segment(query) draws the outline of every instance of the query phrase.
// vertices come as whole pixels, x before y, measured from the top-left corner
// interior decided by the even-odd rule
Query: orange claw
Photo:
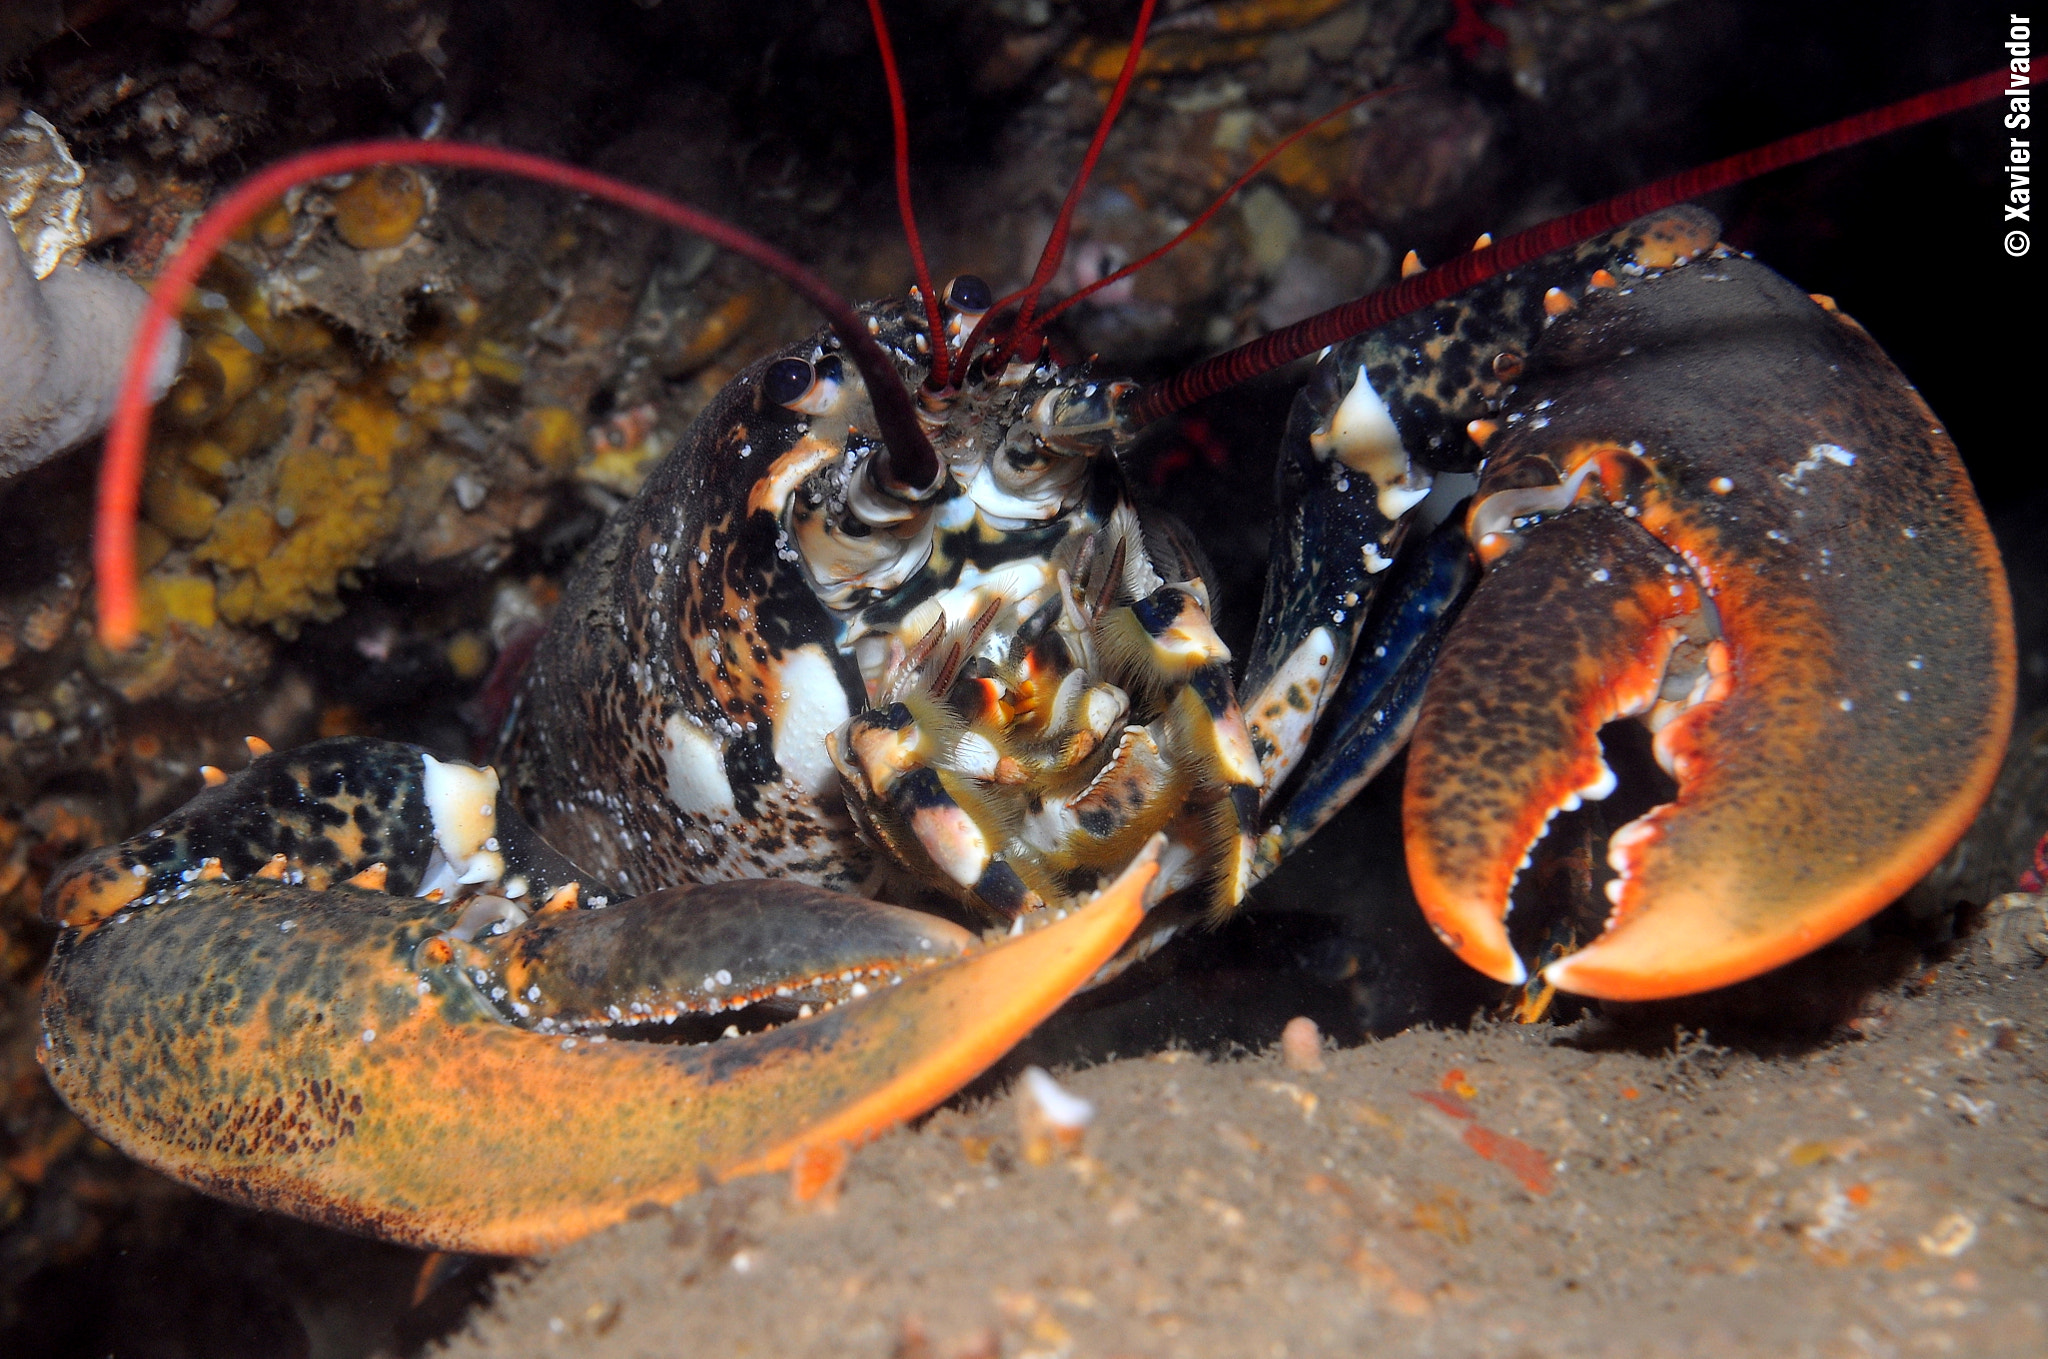
[[[1405,805],[1410,871],[1420,902],[1440,938],[1470,965],[1498,981],[1519,986],[1528,976],[1508,939],[1504,912],[1513,884],[1556,810],[1606,795],[1614,786],[1596,736],[1606,722],[1651,708],[1677,635],[1671,623],[1699,606],[1692,582],[1662,569],[1674,559],[1621,515],[1608,511],[1583,511],[1525,531],[1511,558],[1486,578],[1440,655],[1415,735]]]
[[[1499,488],[1523,516],[1445,648],[1421,710],[1408,769],[1404,830],[1416,892],[1437,932],[1472,965],[1505,982],[1525,977],[1504,925],[1511,884],[1556,809],[1606,791],[1597,733],[1604,722],[1639,713],[1661,723],[1654,748],[1679,785],[1676,798],[1613,835],[1607,932],[1544,970],[1561,990],[1629,1001],[1687,994],[1744,980],[1816,949],[1895,899],[1955,843],[1988,793],[2011,727],[2016,648],[2004,571],[1953,445],[1917,395],[1861,329],[1752,261],[1713,257],[1585,295],[1578,308],[1553,315],[1514,399],[1543,418],[1510,417],[1491,453],[1473,520],[1494,525],[1486,499]],[[1599,479],[1530,512],[1533,463],[1560,482],[1595,458]]]
[[[786,1168],[804,1150],[862,1141],[937,1104],[989,1066],[1100,968],[1138,926],[1156,867],[1156,845],[1101,894],[1060,921],[904,977],[901,983],[780,1028],[694,1047],[545,1034],[504,1023],[479,1000],[439,928],[449,910],[419,900],[261,884],[227,910],[208,898],[224,884],[61,936],[46,983],[42,1059],[51,1082],[89,1124],[139,1160],[225,1198],[415,1245],[475,1253],[519,1254],[547,1250],[722,1178]],[[168,961],[189,984],[167,993],[160,983]]]

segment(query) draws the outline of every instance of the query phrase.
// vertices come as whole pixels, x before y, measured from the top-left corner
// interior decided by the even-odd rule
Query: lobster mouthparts
[[[1606,932],[1543,970],[1560,990],[1628,1001],[1688,994],[1747,979],[1815,949],[1891,902],[1954,844],[1988,793],[2011,726],[2016,649],[2004,571],[1953,444],[1922,400],[1857,324],[1754,262],[1716,247],[1624,280],[1606,276],[1557,307],[1511,400],[1471,514],[1472,539],[1491,568],[1449,640],[1425,698],[1408,767],[1404,821],[1411,876],[1433,928],[1468,963],[1504,982],[1526,979],[1505,927],[1511,889],[1553,816],[1614,789],[1597,737],[1603,724],[1628,716],[1646,721],[1677,796],[1612,835]]]

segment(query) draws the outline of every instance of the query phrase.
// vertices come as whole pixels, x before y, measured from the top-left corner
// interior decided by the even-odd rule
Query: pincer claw
[[[1554,814],[1612,791],[1598,732],[1616,719],[1643,718],[1677,795],[1612,835],[1605,932],[1544,969],[1558,989],[1608,999],[1650,999],[1707,990],[1755,976],[1822,946],[1899,896],[1950,847],[1987,796],[2012,720],[2016,650],[2003,568],[1952,444],[1910,387],[1854,323],[1817,307],[1759,264],[1725,255],[1588,295],[1546,329],[1517,398],[1541,418],[1511,418],[1493,448],[1471,519],[1491,532],[1480,553],[1493,563],[1450,639],[1425,697],[1407,772],[1405,834],[1416,892],[1439,935],[1469,963],[1503,982],[1525,978],[1505,927],[1510,891]]]
[[[271,758],[240,791],[90,863],[73,882],[96,884],[100,869],[141,862],[143,891],[109,914],[87,913],[60,936],[45,983],[41,1059],[52,1084],[88,1125],[141,1161],[225,1198],[421,1246],[478,1253],[525,1253],[553,1247],[721,1178],[786,1168],[804,1149],[859,1142],[940,1102],[995,1061],[1111,959],[1145,915],[1157,844],[1105,890],[1052,922],[985,948],[943,920],[798,884],[756,880],[645,896],[604,908],[517,909],[509,899],[408,897],[340,886],[324,891],[247,870],[262,859],[241,841],[264,789],[283,797],[338,765],[389,772],[420,766],[420,752],[366,741]],[[795,1021],[694,1046],[635,1041],[646,1026],[756,1006]],[[387,880],[417,882],[433,849],[396,854]],[[300,838],[291,858],[323,868],[349,856]],[[351,843],[363,824],[352,816],[327,828]],[[384,800],[413,820],[406,797]],[[538,907],[544,881],[523,897]]]

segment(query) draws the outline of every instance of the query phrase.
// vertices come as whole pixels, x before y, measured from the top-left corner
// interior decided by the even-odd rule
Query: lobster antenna
[[[1174,250],[1202,228],[1250,182],[1291,146],[1314,130],[1368,102],[1411,90],[1414,86],[1405,84],[1370,92],[1342,103],[1293,131],[1259,158],[1180,232],[1165,243],[1138,259],[1078,290],[1045,312],[1037,321],[1041,328],[1087,297],[1133,274]]]
[[[1070,186],[1049,238],[1026,288],[1016,326],[1001,344],[1005,354],[1034,333],[1033,314],[1039,297],[1061,262],[1075,211],[1112,128],[1124,104],[1139,64],[1157,0],[1144,0],[1117,79],[1078,172]],[[972,343],[982,328],[978,325],[962,355],[971,353]]]
[[[912,258],[915,277],[925,309],[931,344],[928,386],[943,392],[950,384],[950,360],[943,318],[916,221],[911,196],[906,104],[897,61],[880,0],[866,0],[883,67],[893,125],[894,171],[899,214]]]
[[[721,219],[653,191],[541,156],[495,147],[457,142],[392,139],[346,143],[290,157],[245,180],[200,217],[185,245],[158,276],[134,337],[106,438],[98,486],[94,554],[100,640],[110,649],[126,648],[138,635],[134,538],[151,402],[148,392],[149,370],[174,317],[188,300],[202,271],[236,233],[295,184],[387,164],[437,165],[514,174],[599,198],[697,234],[776,273],[821,312],[846,346],[867,384],[888,463],[878,469],[886,487],[907,500],[925,499],[935,493],[943,470],[894,368],[852,308],[823,278],[759,238]]]
[[[1039,317],[1035,329],[1041,329],[1087,296],[1139,271],[1180,246],[1211,219],[1254,178],[1297,141],[1315,129],[1365,103],[1415,89],[1410,82],[1354,97],[1294,130],[1261,157],[1209,205],[1199,216],[1169,241],[1139,259],[1075,292]],[[972,352],[984,329],[1002,315],[1029,290],[1022,288],[995,301],[961,348],[962,359]]]
[[[1306,355],[1448,297],[1545,255],[1674,204],[2010,93],[2003,69],[1840,120],[1662,179],[1508,237],[1483,250],[1473,250],[1401,282],[1269,334],[1139,390],[1124,409],[1134,426],[1146,424],[1217,392],[1262,375]]]

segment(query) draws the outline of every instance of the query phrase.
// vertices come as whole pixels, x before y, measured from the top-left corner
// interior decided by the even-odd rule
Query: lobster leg
[[[1291,410],[1276,471],[1282,511],[1260,624],[1241,686],[1252,742],[1261,764],[1268,806],[1301,762],[1330,702],[1342,682],[1373,604],[1408,535],[1411,512],[1424,500],[1432,483],[1430,472],[1412,458],[1403,436],[1360,359],[1347,351],[1326,358]]]
[[[1474,574],[1462,531],[1448,523],[1415,546],[1380,608],[1371,647],[1344,673],[1321,718],[1319,734],[1290,786],[1267,808],[1270,822],[1259,841],[1255,877],[1262,878],[1349,802],[1397,754],[1410,735],[1421,704],[1425,681]],[[1284,692],[1268,702],[1267,708],[1290,701]]]
[[[470,1252],[521,1253],[547,1249],[718,1179],[786,1167],[803,1148],[858,1141],[938,1103],[994,1061],[1114,954],[1140,921],[1157,854],[1150,851],[1105,892],[1059,921],[979,950],[947,924],[810,888],[758,882],[636,900],[602,910],[570,908],[559,891],[534,916],[501,915],[499,927],[460,929],[476,902],[399,897],[346,885],[323,891],[270,877],[213,875],[222,858],[192,821],[128,843],[126,856],[178,838],[198,860],[159,865],[168,883],[61,935],[46,979],[42,1060],[54,1087],[91,1126],[140,1160],[220,1196],[395,1240]],[[844,1002],[782,1027],[695,1047],[621,1040],[611,1033],[688,1009],[733,1008],[756,997]],[[762,913],[798,922],[796,938],[762,928]],[[375,745],[369,756],[402,767],[405,748]],[[800,922],[821,912],[835,929],[810,931]],[[256,784],[273,783],[279,767],[258,762]]]
[[[1523,978],[1503,925],[1509,887],[1554,812],[1611,787],[1595,738],[1602,722],[1646,713],[1678,795],[1611,838],[1612,911],[1601,939],[1545,969],[1560,989],[1606,998],[1645,999],[1704,990],[1753,976],[1817,948],[1893,900],[1952,845],[1988,792],[2012,720],[2015,646],[2003,570],[1952,444],[1925,405],[1859,327],[1753,262],[1712,250],[1596,285],[1558,303],[1503,423],[1470,518],[1478,551],[1494,563],[1449,643],[1424,701],[1408,769],[1405,822],[1411,872],[1432,925],[1471,964],[1506,982]],[[1537,678],[1494,693],[1515,662]]]

